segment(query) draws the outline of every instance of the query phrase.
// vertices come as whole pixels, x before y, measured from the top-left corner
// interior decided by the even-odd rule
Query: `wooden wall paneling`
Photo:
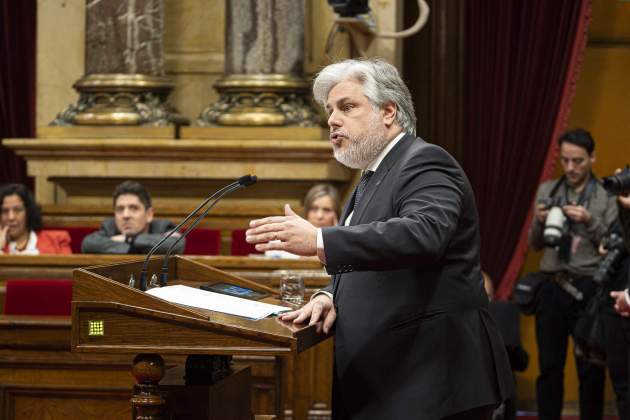
[[[419,33],[403,40],[403,63],[402,74],[410,89],[416,109],[418,135],[430,142],[441,146],[451,153],[460,163],[463,155],[463,109],[465,89],[463,80],[465,61],[465,12],[466,2],[462,0],[427,0],[431,12],[426,25]],[[405,27],[412,25],[418,16],[417,2],[404,2]]]
[[[130,389],[126,388],[98,389],[89,389],[59,386],[14,385],[3,384],[0,388],[3,406],[3,419],[12,420],[58,419],[71,420],[85,420],[118,419],[129,418],[131,414],[129,399],[131,395]]]

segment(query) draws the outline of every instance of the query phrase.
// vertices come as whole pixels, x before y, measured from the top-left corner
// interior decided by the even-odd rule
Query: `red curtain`
[[[504,298],[508,296],[523,261],[526,244],[526,234],[536,189],[542,179],[549,176],[553,168],[555,139],[565,127],[579,62],[584,50],[590,13],[590,0],[468,0],[467,5],[467,22],[466,39],[467,44],[466,99],[463,164],[475,191],[480,219],[482,268],[498,283],[497,298]]]
[[[0,1],[0,138],[25,137],[35,137],[35,77],[36,71],[35,60],[36,28],[36,0],[21,0],[17,1]],[[8,182],[18,182],[27,183],[26,167],[23,159],[15,155],[12,150],[0,145],[0,184]]]

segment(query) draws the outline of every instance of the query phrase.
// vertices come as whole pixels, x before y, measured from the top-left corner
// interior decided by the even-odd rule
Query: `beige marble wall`
[[[76,93],[72,88],[72,84],[82,76],[84,72],[85,42],[85,0],[37,0],[37,53],[36,120],[37,126],[47,125],[56,115],[60,111],[77,99]]]
[[[171,101],[181,113],[192,121],[196,119],[201,111],[211,103],[217,100],[217,93],[212,87],[213,83],[223,75],[224,61],[224,36],[225,0],[165,0],[164,4],[165,10],[165,68],[167,75],[173,78],[175,83],[175,88],[171,95]]]
[[[164,0],[165,30],[164,41],[166,74],[175,80],[175,88],[170,98],[173,105],[185,116],[194,121],[202,110],[218,98],[212,86],[215,81],[223,75],[224,64],[225,0]],[[79,98],[71,85],[84,75],[85,35],[85,0],[38,0],[37,105],[37,126],[43,126],[53,120],[57,113]],[[329,31],[333,24],[334,16],[326,0],[307,0],[305,14],[305,74],[309,77],[330,62],[348,57],[350,52],[348,36],[344,34],[338,35],[331,53],[325,55],[324,48]],[[393,30],[399,27],[401,5],[398,0],[377,0],[370,2],[380,30]],[[377,55],[400,65],[398,41],[375,39],[368,50],[371,55]]]

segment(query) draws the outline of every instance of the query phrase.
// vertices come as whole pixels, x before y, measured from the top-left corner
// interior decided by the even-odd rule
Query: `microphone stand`
[[[166,286],[168,279],[168,259],[176,245],[187,236],[189,232],[193,230],[217,203],[226,195],[237,189],[243,188],[246,186],[239,184],[231,187],[220,193],[210,205],[186,228],[185,232],[176,239],[170,246],[164,256],[164,258],[160,276],[160,286]]]
[[[240,178],[237,180],[217,191],[207,198],[171,231],[152,247],[150,251],[148,252],[143,264],[140,275],[140,290],[145,291],[147,290],[148,263],[150,258],[162,244],[176,232],[189,220],[203,207],[214,198],[228,189],[241,184],[244,183],[243,179],[250,179],[253,177],[249,175]]]

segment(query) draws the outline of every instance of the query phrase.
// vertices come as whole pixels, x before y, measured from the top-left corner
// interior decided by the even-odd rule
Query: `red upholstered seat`
[[[52,279],[50,280],[7,280],[6,285],[6,289],[4,313],[8,315],[71,315],[72,290],[73,284],[72,280],[62,280]]]
[[[195,228],[185,238],[186,242],[185,247],[184,254],[191,255],[216,255],[220,254],[220,244],[221,238],[219,230],[199,228]]]
[[[232,237],[231,254],[235,256],[245,256],[251,254],[263,254],[256,250],[254,245],[246,242],[245,237],[246,229],[238,229],[232,231]]]
[[[89,234],[93,232],[98,230],[98,228],[92,227],[67,227],[63,227],[53,228],[50,229],[59,229],[67,231],[69,233],[71,240],[71,245],[72,253],[75,254],[81,253],[81,245],[84,238]]]

